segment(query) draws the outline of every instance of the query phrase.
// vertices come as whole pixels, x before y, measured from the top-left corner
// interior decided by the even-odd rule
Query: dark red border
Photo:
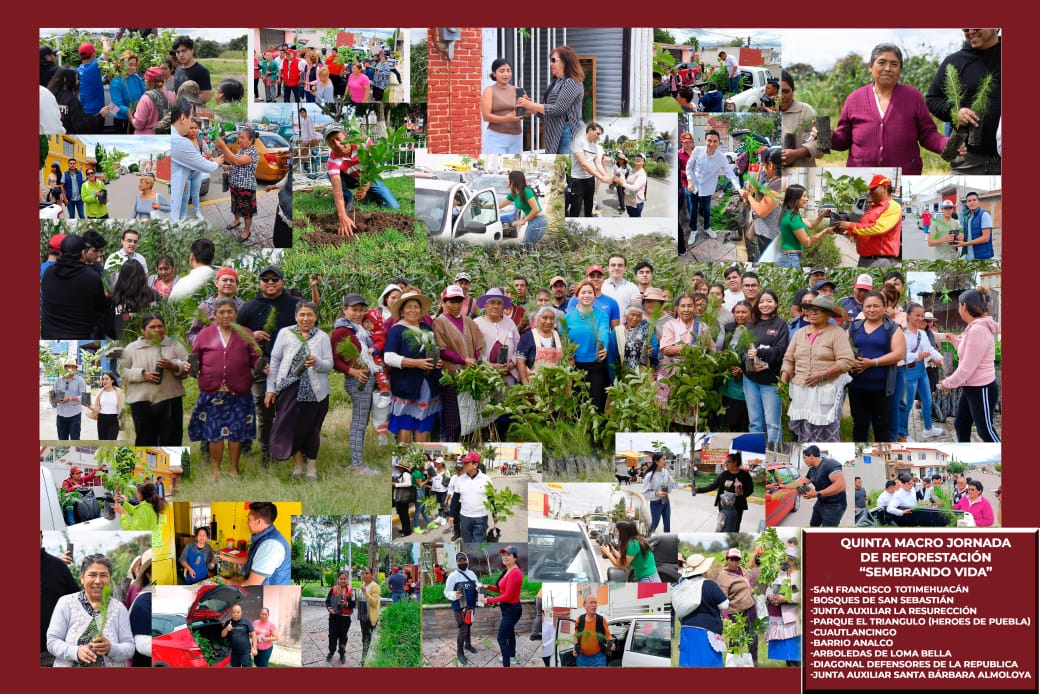
[[[1026,279],[1034,270],[1028,250],[1036,244],[1017,242],[1017,235],[1030,234],[1035,222],[1018,201],[1030,200],[1026,186],[1034,182],[1032,132],[1022,136],[1030,91],[1026,67],[1033,64],[1031,22],[1024,5],[985,5],[957,0],[939,5],[888,4],[787,5],[757,0],[742,4],[738,13],[728,13],[718,4],[700,8],[666,3],[645,8],[634,16],[631,3],[483,3],[475,6],[399,0],[376,14],[376,25],[440,26],[449,21],[470,25],[613,26],[629,21],[644,24],[688,25],[698,19],[706,26],[850,27],[998,25],[1013,39],[1005,46],[1004,71],[1006,83],[1004,113],[1011,113],[1006,131],[1010,136],[1004,167],[1005,217],[1013,221],[1004,238],[1005,316],[1012,316],[1027,292]],[[0,344],[8,376],[5,423],[7,469],[12,474],[7,503],[13,557],[33,558],[37,549],[30,541],[36,535],[19,520],[37,517],[33,462],[38,458],[37,411],[17,404],[36,390],[35,294],[37,287],[38,222],[27,205],[10,204],[6,236],[13,241],[5,283],[8,297],[8,337]],[[27,136],[38,118],[32,97],[38,26],[120,26],[133,14],[135,24],[168,24],[171,17],[183,16],[185,24],[213,26],[239,26],[226,20],[227,13],[201,12],[196,4],[133,7],[109,3],[65,5],[24,3],[8,9],[5,77],[8,83],[5,121],[14,172],[37,158],[37,138]],[[1034,444],[1026,434],[1031,411],[1025,379],[1006,378],[1003,392],[1005,444],[1006,506],[1003,516],[1006,526],[1033,527],[1040,524],[1040,507],[1033,498]],[[14,638],[16,653],[5,662],[18,683],[28,680],[75,687],[143,685],[156,692],[175,691],[199,676],[179,671],[128,671],[102,679],[96,672],[84,683],[82,673],[39,671],[36,653],[28,646],[36,640]],[[574,687],[594,681],[604,686],[637,689],[649,685],[656,691],[694,687],[702,689],[733,685],[732,672],[671,670],[652,674],[639,670],[598,673],[555,669],[551,686]],[[263,689],[304,685],[367,686],[377,690],[412,683],[451,687],[462,678],[445,679],[442,671],[392,673],[367,670],[348,673],[291,669],[266,671]],[[799,669],[741,670],[738,687],[781,693],[800,691]],[[1005,321],[1004,374],[1013,374],[1019,362],[1030,370],[1015,345],[1028,345],[1035,320]],[[520,669],[504,681],[496,671],[481,671],[480,682],[527,692],[549,681],[538,669]],[[8,625],[36,625],[36,599],[28,600],[8,582]],[[295,6],[260,0],[239,16],[296,22]],[[348,5],[337,13],[334,5],[313,5],[317,25],[345,21],[365,23]],[[28,200],[37,193],[33,176],[5,176],[11,201]],[[259,672],[245,672],[234,683],[256,688],[261,681]],[[227,672],[208,675],[221,681],[234,676]],[[27,313],[30,320],[24,331],[18,319]],[[1016,229],[1015,218],[1023,221],[1023,230]]]

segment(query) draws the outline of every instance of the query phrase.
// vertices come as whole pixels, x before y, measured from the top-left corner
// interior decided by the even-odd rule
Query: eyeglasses
[[[743,284],[742,287],[745,288],[757,288],[760,286],[757,284]]]
[[[259,280],[260,282],[269,283],[279,282],[282,278],[270,276],[260,277]]]
[[[550,63],[554,63],[553,64],[559,61],[559,60],[561,60],[556,57],[550,57]]]

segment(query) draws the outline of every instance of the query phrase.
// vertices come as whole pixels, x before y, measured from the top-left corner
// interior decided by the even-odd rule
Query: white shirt
[[[279,568],[285,557],[285,549],[282,543],[273,540],[269,540],[261,543],[255,554],[250,569],[250,573],[254,572],[265,577],[270,576]]]
[[[876,511],[887,507],[893,497],[892,493],[886,490],[879,495],[877,500],[877,504],[874,510]]]
[[[640,297],[640,292],[638,287],[635,283],[622,279],[619,283],[615,284],[609,276],[604,281],[601,290],[602,294],[616,300],[623,317],[626,309],[634,300],[638,301]]]
[[[173,287],[168,297],[168,301],[176,301],[185,298],[191,297],[194,293],[212,282],[217,271],[211,266],[205,265],[194,268],[185,276],[180,279]]]
[[[917,506],[918,500],[913,489],[908,490],[901,486],[893,495],[891,500],[887,506],[888,513],[898,516],[902,516],[904,510],[913,508]]]
[[[66,132],[61,120],[60,110],[55,97],[46,87],[40,86],[39,102],[40,112],[40,134],[65,134]]]
[[[735,189],[739,190],[741,186],[733,170],[720,147],[713,155],[709,155],[705,146],[694,147],[687,164],[686,171],[688,181],[694,185],[696,196],[710,196],[716,191],[718,177],[723,174],[728,178]]]
[[[577,155],[579,152],[583,154],[586,164],[596,169],[596,162],[603,154],[602,147],[596,142],[589,142],[586,137],[583,135],[574,139],[573,144],[572,153],[573,163],[572,161],[571,174],[572,178],[584,179],[588,179],[594,176],[579,163]]]
[[[727,75],[730,77],[734,77],[739,69],[739,65],[736,57],[732,54],[727,54],[724,63],[727,68]]]
[[[127,255],[124,250],[121,248],[106,258],[104,266],[104,270],[111,270],[117,266],[121,267],[128,260],[136,260],[142,266],[147,276],[148,270],[146,259],[140,254],[135,252],[131,255]]]
[[[746,299],[743,291],[739,289],[735,292],[732,291],[727,288],[724,293],[723,307],[732,312],[733,307],[739,302]]]
[[[484,504],[487,498],[485,486],[491,480],[486,474],[478,472],[475,476],[470,477],[466,474],[456,477],[454,482],[456,491],[460,494],[461,507],[460,514],[465,517],[474,518],[484,517],[490,515]]]
[[[941,355],[931,344],[926,331],[922,329],[913,332],[907,328],[906,333],[906,353],[905,360],[907,365],[922,360],[927,365],[927,359],[923,360],[918,359],[918,353],[923,351],[929,353],[931,357],[938,360],[942,359]]]

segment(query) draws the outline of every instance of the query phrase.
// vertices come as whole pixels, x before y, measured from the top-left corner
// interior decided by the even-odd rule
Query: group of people
[[[177,36],[168,55],[157,65],[143,65],[139,56],[130,49],[115,55],[110,40],[103,36],[101,52],[91,40],[78,45],[79,64],[74,67],[58,65],[58,55],[52,46],[40,46],[40,134],[144,134],[169,133],[168,127],[156,131],[156,124],[169,122],[169,111],[185,82],[194,85],[199,103],[206,104],[214,93],[209,70],[195,59],[195,43],[189,36]],[[218,101],[240,101],[243,96],[243,84],[236,79],[226,79],[216,87]],[[117,69],[108,84],[107,104],[100,62],[111,62]],[[105,125],[110,117],[113,125]]]
[[[347,61],[341,61],[338,47],[320,49],[283,43],[279,48],[265,51],[262,58],[258,55],[253,56],[254,100],[274,104],[280,97],[283,102],[333,104],[337,100],[348,100],[352,103],[381,102],[391,83],[391,75],[396,76],[398,85],[402,83],[401,74],[397,68],[397,60],[384,48],[369,56],[355,56]],[[261,82],[264,88],[262,96],[259,89]]]
[[[871,74],[871,83],[853,91],[845,99],[836,125],[830,135],[829,150],[849,152],[847,167],[892,166],[901,168],[904,175],[920,175],[923,168],[921,148],[941,154],[953,173],[997,175],[1001,174],[1001,89],[1001,40],[998,28],[962,29],[963,43],[960,49],[943,59],[925,95],[912,86],[900,83],[904,60],[903,49],[889,42],[873,47],[867,63]],[[785,140],[782,155],[783,166],[812,166],[824,152],[818,138],[816,109],[794,98],[796,86],[791,74],[784,70],[780,86],[780,109]],[[938,133],[932,116],[954,127],[981,128],[981,138],[968,140]],[[946,85],[950,66],[957,73],[962,95],[956,121],[952,121],[953,96]],[[987,75],[992,78],[986,111],[977,114],[971,107]]]
[[[325,606],[328,611],[329,642],[326,662],[330,664],[338,651],[340,665],[346,664],[346,647],[348,640],[348,634],[353,618],[357,618],[362,634],[362,650],[361,661],[364,662],[370,648],[372,635],[378,623],[381,609],[381,590],[379,584],[373,579],[373,571],[367,567],[362,570],[360,590],[356,590],[351,585],[350,573],[341,569],[338,573],[335,585],[331,587],[325,599]],[[395,570],[388,579],[392,578],[399,573]]]
[[[624,150],[619,148],[614,154],[614,163],[611,173],[607,173],[604,150],[598,142],[604,131],[603,126],[593,120],[587,124],[583,134],[574,135],[571,152],[572,162],[569,182],[566,192],[566,217],[592,217],[596,213],[595,197],[597,181],[608,184],[617,196],[619,211],[626,213],[628,217],[641,217],[647,197],[648,175],[645,169],[647,155],[637,151],[632,157],[632,165]]]
[[[800,590],[799,557],[797,547],[788,544],[778,573],[771,583],[761,581],[761,549],[751,553],[742,567],[744,553],[735,546],[726,552],[725,567],[713,567],[714,557],[695,554],[682,560],[680,566],[680,582],[673,587],[673,607],[681,623],[679,643],[679,666],[684,667],[723,667],[727,645],[722,625],[739,613],[746,618],[747,646],[753,665],[758,665],[758,634],[754,624],[760,617],[767,620],[766,632],[769,660],[784,660],[786,667],[797,667],[801,659]]]
[[[447,518],[452,528],[451,541],[476,542],[488,541],[488,531],[498,519],[488,507],[488,495],[486,485],[491,483],[479,453],[471,451],[461,456],[454,464],[454,474],[448,473],[445,459],[441,456],[427,461],[425,469],[413,469],[412,463],[400,458],[394,458],[393,492],[392,499],[401,527],[401,536],[406,537],[412,533],[421,534],[425,528],[419,522],[420,517],[424,519],[426,527],[431,523],[427,508],[436,509],[441,518]],[[425,498],[436,498],[436,504],[423,504]],[[414,525],[412,512],[414,506]]]
[[[887,480],[883,490],[878,496],[873,508],[866,508],[866,494],[858,477],[856,482],[857,504],[857,525],[907,525],[903,517],[911,514],[922,507],[935,508],[940,504],[935,490],[943,489],[949,497],[954,510],[970,514],[975,527],[990,527],[999,523],[999,503],[1002,492],[1000,485],[994,492],[998,503],[998,513],[994,513],[993,505],[983,494],[985,487],[981,481],[955,472],[949,476],[938,473],[927,476],[919,477],[908,472],[900,472],[892,479]]]

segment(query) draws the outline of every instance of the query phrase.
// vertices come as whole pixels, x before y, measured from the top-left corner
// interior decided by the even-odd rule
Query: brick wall
[[[428,149],[430,153],[441,153],[468,154],[475,157],[481,153],[481,119],[480,112],[482,30],[478,28],[461,28],[461,39],[454,43],[454,57],[450,62],[438,51],[437,28],[428,29]]]
[[[449,605],[426,605],[422,611],[422,627],[424,637],[435,638],[452,638],[458,633],[453,611]],[[496,636],[502,613],[496,608],[476,608],[470,633],[479,636]],[[533,601],[522,601],[522,615],[515,629],[516,634],[525,638],[531,631],[535,617],[535,606]]]

